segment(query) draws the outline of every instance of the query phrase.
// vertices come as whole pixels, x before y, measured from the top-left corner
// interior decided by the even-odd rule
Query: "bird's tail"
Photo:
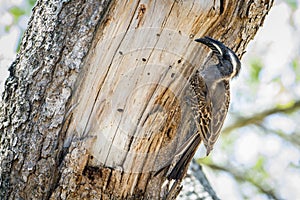
[[[186,167],[193,157],[196,152],[198,147],[201,142],[201,138],[199,133],[195,133],[183,146],[176,154],[174,159],[176,162],[170,173],[167,176],[167,177],[170,181],[171,179],[175,180],[182,179],[187,167]],[[177,160],[176,158],[177,156]]]

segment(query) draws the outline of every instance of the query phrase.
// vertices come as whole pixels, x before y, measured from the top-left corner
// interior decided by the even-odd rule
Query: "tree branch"
[[[273,114],[278,113],[289,113],[294,111],[300,108],[300,100],[298,101],[297,101],[293,104],[291,106],[282,108],[278,107],[273,108],[269,110],[264,111],[256,114],[250,117],[245,118],[239,117],[239,119],[231,125],[230,125],[223,129],[222,134],[227,134],[236,129],[253,124],[255,124],[259,123],[267,117]]]
[[[300,149],[300,141],[299,134],[298,134],[295,132],[291,134],[288,134],[288,135],[279,130],[274,130],[267,127],[261,124],[258,126],[266,132],[271,132],[276,135],[288,142]]]
[[[247,175],[247,173],[234,170],[232,170],[236,168],[229,166],[231,165],[227,165],[227,167],[218,165],[210,162],[204,162],[206,163],[202,163],[214,170],[226,172],[230,174],[239,182],[246,182],[250,183],[254,186],[262,193],[273,199],[281,199],[276,193],[273,189],[270,189],[263,186],[263,185],[256,181],[254,179]]]

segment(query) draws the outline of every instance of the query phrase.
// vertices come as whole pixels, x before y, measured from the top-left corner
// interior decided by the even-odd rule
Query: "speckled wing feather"
[[[212,109],[212,104],[210,96],[210,92],[202,76],[197,71],[196,74],[191,77],[190,83],[190,87],[188,91],[189,92],[188,97],[191,104],[191,108],[193,113],[193,115],[197,130],[197,134],[199,134],[200,135],[201,139],[206,147],[207,149],[208,142],[211,135],[212,128],[211,127],[211,123],[212,115],[211,117]]]
[[[227,114],[229,106],[230,100],[230,88],[229,81],[225,80],[219,82],[214,89],[212,95],[211,93],[212,108],[211,113],[212,117],[211,126],[211,134],[208,140],[207,151],[207,156],[211,151],[215,143],[219,136]]]
[[[202,140],[206,146],[207,145],[210,137],[211,125],[211,102],[209,98],[209,92],[204,80],[202,76],[201,77],[197,71],[196,74],[190,78],[189,86],[186,91],[186,97],[188,102],[186,103],[190,104],[192,111],[192,115],[194,119],[196,126],[197,130],[179,150],[174,157],[179,157],[179,159],[173,159],[177,161],[175,165],[167,176],[169,180],[174,179],[176,180],[181,179],[184,174],[185,167],[190,161],[193,157]]]
[[[168,180],[173,179],[177,180],[183,178],[185,166],[190,162],[196,152],[198,147],[202,140],[207,150],[207,156],[211,151],[216,141],[220,134],[220,132],[227,114],[230,101],[230,97],[229,82],[224,80],[216,84],[215,88],[213,90],[209,90],[202,76],[197,73],[190,79],[190,85],[187,91],[187,96],[191,105],[192,110],[197,130],[189,139],[178,152],[175,156],[180,158],[175,165],[172,170],[168,175]]]

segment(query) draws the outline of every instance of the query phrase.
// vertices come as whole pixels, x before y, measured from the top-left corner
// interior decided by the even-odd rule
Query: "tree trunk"
[[[189,107],[185,100],[184,92],[190,76],[201,66],[209,51],[192,40],[208,35],[225,43],[241,57],[247,44],[254,36],[274,1],[176,1],[168,0],[156,1],[138,0],[128,1],[90,0],[86,1],[40,0],[35,7],[16,59],[9,69],[10,75],[6,82],[1,106],[0,125],[1,140],[0,153],[1,168],[0,199],[156,199],[175,198],[180,190],[179,182],[171,190],[165,182],[165,173],[153,174],[168,165],[175,152],[196,129],[191,119]]]

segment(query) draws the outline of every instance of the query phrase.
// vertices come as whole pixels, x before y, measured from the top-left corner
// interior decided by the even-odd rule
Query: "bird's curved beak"
[[[216,56],[223,56],[223,53],[222,48],[225,48],[223,44],[218,41],[206,36],[202,38],[195,39],[196,42],[199,42],[206,45],[207,46],[214,52],[218,55]]]

